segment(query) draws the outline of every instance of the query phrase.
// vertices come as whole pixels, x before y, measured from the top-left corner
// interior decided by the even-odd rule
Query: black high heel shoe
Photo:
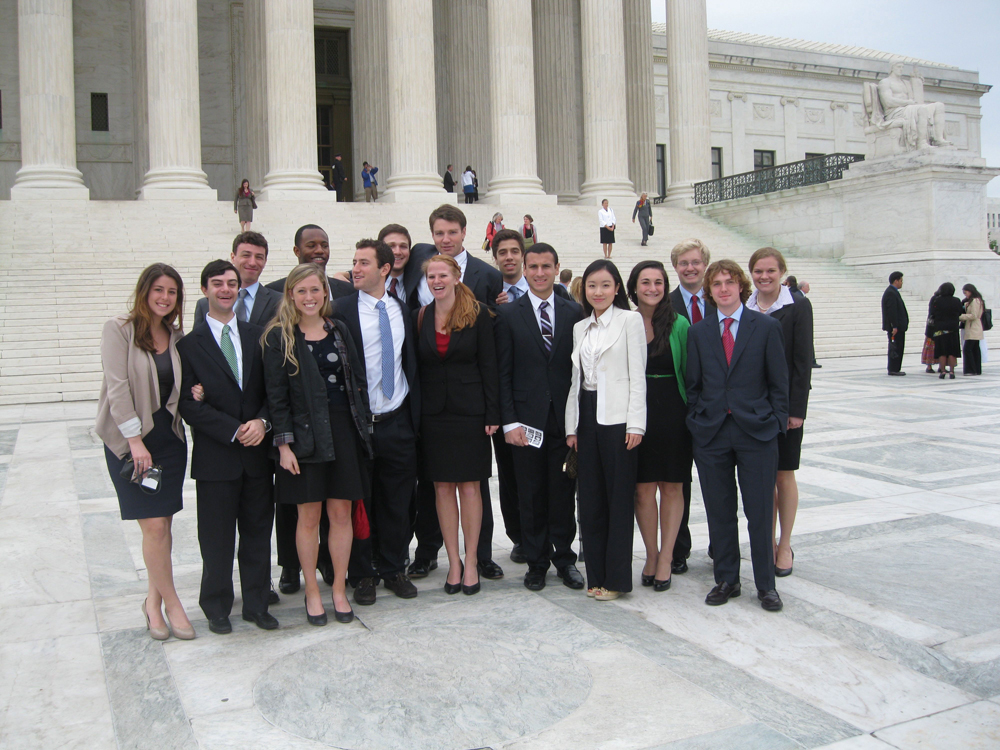
[[[668,578],[666,581],[655,579],[653,583],[653,590],[657,592],[667,591],[670,588],[672,579]]]
[[[451,595],[456,594],[463,590],[463,585],[460,578],[460,582],[456,584],[447,583],[447,577],[444,586],[445,593]],[[460,563],[461,567],[461,575],[464,579],[464,563]]]
[[[308,623],[315,626],[325,626],[328,622],[326,610],[320,615],[314,616],[309,614],[308,610],[307,597],[304,597],[304,602],[306,609],[306,614]],[[352,616],[353,618],[353,611]]]
[[[786,577],[792,574],[793,570],[793,566],[786,568],[781,568],[775,567],[775,577]],[[792,558],[794,563],[794,550],[791,550]]]
[[[645,587],[649,587],[654,585],[655,579],[655,575],[649,575],[642,573],[641,576],[641,585]]]
[[[479,592],[481,588],[481,583],[479,579],[475,584],[467,587],[464,583],[464,567],[463,569],[463,576],[461,588],[463,594],[468,595],[473,595]]]

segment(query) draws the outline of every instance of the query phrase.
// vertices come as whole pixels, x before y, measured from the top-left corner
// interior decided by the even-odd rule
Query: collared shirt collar
[[[731,315],[726,315],[720,310],[722,309],[717,310],[719,323],[722,324],[727,317],[733,319],[738,324],[741,320],[742,313],[745,308],[742,303]]]
[[[599,326],[606,328],[610,326],[613,315],[615,314],[616,308],[613,303],[599,318],[596,314],[596,312],[592,312],[589,321],[588,327]]]
[[[704,289],[700,287],[697,293],[693,294],[687,290],[684,286],[680,285],[678,287],[680,290],[686,309],[690,310],[691,298],[696,295],[700,301],[704,304]]]
[[[555,303],[555,296],[554,292],[550,294],[549,298],[545,300],[539,297],[529,288],[527,294],[534,310],[537,311],[542,302],[548,302],[550,307],[554,307]]]
[[[755,290],[747,301],[746,307],[752,310],[762,312],[769,315],[787,305],[794,304],[794,298],[790,289],[786,286],[781,286],[778,297],[775,302],[771,305],[766,312],[760,310],[758,302],[758,290]]]
[[[368,306],[372,310],[376,309],[377,302],[386,300],[384,295],[381,300],[374,297],[363,291],[359,290],[359,300]]]
[[[250,285],[245,288],[251,300],[255,300],[260,286],[260,282],[258,281]]]
[[[513,284],[510,284],[505,281],[503,283],[503,291],[507,292],[511,286],[515,287],[523,294],[529,293],[530,288],[527,283],[526,278],[522,275],[520,279]]]

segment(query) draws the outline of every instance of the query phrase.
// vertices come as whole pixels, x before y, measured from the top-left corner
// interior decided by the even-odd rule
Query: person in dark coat
[[[909,319],[905,304],[900,293],[903,283],[903,272],[895,271],[889,275],[889,285],[883,294],[881,303],[882,313],[882,330],[887,333],[888,341],[888,375],[893,376],[905,376],[905,372],[901,371],[901,367],[905,341],[905,333],[908,327]]]
[[[930,306],[930,313],[933,324],[934,355],[939,365],[939,378],[944,379],[946,375],[945,368],[949,368],[950,379],[955,379],[954,369],[957,362],[957,358],[961,357],[960,318],[965,312],[964,305],[955,295],[955,287],[951,282],[945,282],[939,288]]]

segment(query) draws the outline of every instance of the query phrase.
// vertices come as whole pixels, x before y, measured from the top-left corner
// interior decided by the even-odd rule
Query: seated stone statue
[[[943,102],[923,102],[923,79],[919,77],[907,80],[902,77],[903,61],[894,60],[891,64],[889,76],[878,82],[877,87],[878,98],[884,120],[884,127],[892,127],[899,123],[902,128],[901,144],[904,150],[922,149],[931,146],[945,146],[952,145],[945,137],[945,110]]]

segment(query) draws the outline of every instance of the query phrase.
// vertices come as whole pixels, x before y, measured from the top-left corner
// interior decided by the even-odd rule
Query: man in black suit
[[[333,186],[336,192],[336,198],[337,202],[343,202],[345,199],[345,188],[346,174],[342,162],[342,154],[336,153],[334,159],[334,163],[331,170],[331,175]]]
[[[242,618],[268,630],[278,628],[278,621],[267,612],[270,589],[270,538],[274,508],[272,500],[273,469],[264,440],[269,427],[260,341],[263,328],[240,320],[233,312],[241,285],[237,267],[225,260],[209,262],[201,274],[201,288],[209,304],[207,321],[177,343],[183,370],[179,411],[191,428],[194,441],[191,475],[196,481],[198,504],[198,534],[203,564],[200,604],[214,633],[231,633],[229,617],[234,599],[232,572],[236,533],[239,529],[238,560],[241,580]],[[199,383],[205,391],[202,400],[194,400],[191,387]]]
[[[888,341],[888,376],[905,376],[905,372],[901,371],[902,358],[904,353],[905,335],[909,321],[907,309],[900,293],[903,283],[903,272],[895,271],[889,275],[889,285],[883,294],[881,302],[882,316],[882,330],[887,333]]]
[[[393,253],[393,263],[391,271],[385,281],[385,290],[391,295],[402,302],[407,310],[416,309],[419,305],[415,294],[408,294],[405,285],[404,276],[410,260],[412,243],[410,235],[406,227],[398,224],[388,224],[381,229],[378,235],[378,240],[384,242]]]
[[[417,474],[416,427],[419,423],[418,375],[412,323],[406,306],[387,292],[386,281],[393,266],[394,254],[384,241],[362,239],[356,245],[352,274],[357,292],[335,303],[333,315],[346,324],[357,347],[363,354],[363,373],[367,385],[373,424],[372,440],[375,457],[370,468],[371,496],[366,502],[371,530],[374,570],[369,569],[368,560],[352,561],[362,577],[355,588],[355,600],[360,604],[374,603],[376,579],[381,579],[389,590],[405,600],[419,594],[406,573],[410,527],[410,511]],[[382,364],[392,361],[392,372],[384,372]]]
[[[714,559],[715,586],[705,599],[708,605],[720,605],[740,594],[740,551],[739,547],[737,473],[749,532],[754,578],[762,609],[778,612],[783,606],[775,587],[772,517],[778,458],[777,435],[786,431],[788,419],[788,375],[780,322],[743,306],[750,294],[750,282],[737,263],[725,259],[708,266],[704,285],[718,310],[689,328],[686,379],[689,413],[686,421],[693,438],[694,455],[705,504]]]
[[[671,250],[671,262],[678,277],[678,284],[670,293],[670,298],[673,309],[694,324],[716,309],[710,299],[706,299],[703,285],[705,272],[710,260],[710,252],[701,240],[690,238],[679,243]],[[673,550],[671,573],[684,574],[688,569],[687,560],[690,555],[692,543],[689,527],[691,496],[691,481],[683,482],[684,511]]]
[[[239,234],[234,238],[230,260],[238,271],[241,283],[239,298],[234,308],[234,312],[239,320],[263,327],[275,316],[281,300],[281,293],[260,284],[259,278],[266,266],[268,254],[268,245],[266,239],[259,232],[247,231]],[[209,302],[207,297],[203,297],[196,302],[194,321],[194,328],[202,325],[208,312]]]
[[[413,246],[403,276],[407,299],[416,300],[416,307],[428,305],[433,299],[422,269],[425,261],[437,254],[445,254],[454,258],[462,271],[461,281],[470,288],[478,301],[492,309],[503,288],[502,277],[498,270],[481,260],[470,255],[464,248],[467,224],[466,215],[454,205],[444,204],[430,213],[429,224],[434,244],[419,243]],[[418,541],[413,562],[407,572],[413,578],[423,577],[437,567],[436,559],[443,542],[438,522],[432,483],[421,481],[418,485],[414,531]],[[478,549],[478,567],[481,577],[492,580],[503,578],[502,568],[492,560],[493,513],[488,481],[484,480],[481,485],[483,516]]]
[[[576,556],[571,547],[575,534],[574,482],[562,471],[567,452],[564,418],[572,373],[573,326],[584,317],[581,306],[554,293],[554,286],[559,270],[558,256],[552,245],[537,243],[524,251],[524,267],[530,291],[498,309],[496,332],[504,439],[512,450],[520,518],[521,545],[529,568],[523,583],[530,591],[543,589],[547,570],[552,563],[565,586],[581,590],[585,581],[575,565]],[[525,427],[543,431],[542,446],[530,446]]]
[[[279,581],[279,591],[288,594],[297,592],[301,586],[299,574],[300,567],[295,541],[297,521],[297,506],[289,503],[277,503],[275,510],[275,533],[278,561],[282,571]],[[325,274],[330,254],[328,236],[322,228],[312,223],[299,228],[295,233],[293,251],[300,263],[314,263],[320,266]],[[327,515],[323,514],[320,527],[320,543],[317,566],[327,584],[333,584],[333,568],[328,549],[329,521]],[[331,301],[354,294],[353,284],[328,276]],[[267,284],[267,288],[284,294],[285,278]]]

